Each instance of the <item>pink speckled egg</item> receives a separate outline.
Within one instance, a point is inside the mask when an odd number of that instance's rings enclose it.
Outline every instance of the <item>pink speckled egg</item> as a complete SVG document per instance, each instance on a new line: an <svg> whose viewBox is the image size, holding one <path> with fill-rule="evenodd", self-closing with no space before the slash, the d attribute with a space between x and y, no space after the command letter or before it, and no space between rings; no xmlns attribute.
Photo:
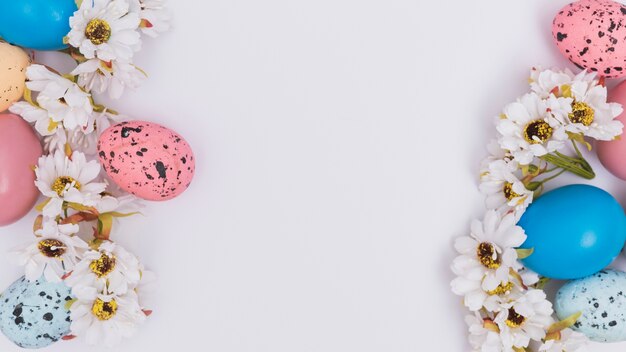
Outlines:
<svg viewBox="0 0 626 352"><path fill-rule="evenodd" d="M33 169L42 153L42 146L31 126L20 117L12 114L0 114L0 226L8 225L22 218L33 208L39 196L39 192L35 185L35 174Z"/></svg>
<svg viewBox="0 0 626 352"><path fill-rule="evenodd" d="M596 144L596 149L599 159L605 168L615 176L626 181L626 138L622 134L621 138L611 141L598 141ZM624 81L608 92L609 93L607 101L620 103L626 108L626 81ZM626 114L624 111L617 119L626 125Z"/></svg>
<svg viewBox="0 0 626 352"><path fill-rule="evenodd" d="M565 6L555 17L553 23L553 36L560 51L571 61L579 67L594 71L608 78L623 77L626 73L626 6L614 1L606 0L582 0Z"/></svg>
<svg viewBox="0 0 626 352"><path fill-rule="evenodd" d="M100 160L108 176L123 189L143 199L158 201L169 200L179 195L187 189L194 175L195 169L195 160L190 146L182 137L175 132L158 124L142 121L130 121L115 125L103 132L99 139L98 150Z"/></svg>

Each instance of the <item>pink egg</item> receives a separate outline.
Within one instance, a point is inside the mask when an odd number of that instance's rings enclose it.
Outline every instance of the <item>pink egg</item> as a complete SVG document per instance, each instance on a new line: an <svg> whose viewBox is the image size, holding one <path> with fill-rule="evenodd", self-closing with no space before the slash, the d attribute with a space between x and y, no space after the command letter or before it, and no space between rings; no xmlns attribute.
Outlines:
<svg viewBox="0 0 626 352"><path fill-rule="evenodd" d="M188 143L177 133L163 126L153 123L141 121L132 121L118 124L104 131L99 140L98 149L100 160L108 176L123 189L143 199L158 201L169 200L179 195L187 189L194 175L195 169L195 163L193 153Z"/></svg>
<svg viewBox="0 0 626 352"><path fill-rule="evenodd" d="M605 168L615 176L626 181L626 139L623 134L619 139L611 141L598 141L596 144L596 149L599 159ZM608 92L609 93L607 101L620 103L626 108L626 81L624 81ZM626 113L623 112L617 119L626 125Z"/></svg>
<svg viewBox="0 0 626 352"><path fill-rule="evenodd" d="M621 77L626 75L626 6L610 0L582 0L565 6L555 17L553 23L553 37L562 54L579 67L594 71L606 77Z"/></svg>
<svg viewBox="0 0 626 352"><path fill-rule="evenodd" d="M0 114L0 226L8 225L24 217L34 206L39 196L39 192L35 185L35 174L32 168L37 165L38 158L42 156L42 146L31 126L20 117L12 114Z"/></svg>

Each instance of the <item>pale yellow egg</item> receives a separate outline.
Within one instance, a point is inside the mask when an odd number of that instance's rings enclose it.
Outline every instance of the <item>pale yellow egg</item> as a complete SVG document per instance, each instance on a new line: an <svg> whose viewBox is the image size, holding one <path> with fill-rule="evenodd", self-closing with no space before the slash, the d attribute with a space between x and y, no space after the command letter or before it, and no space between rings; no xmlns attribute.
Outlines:
<svg viewBox="0 0 626 352"><path fill-rule="evenodd" d="M0 43L0 112L7 110L13 103L20 100L24 92L26 77L26 68L30 65L31 61L29 56L25 51L18 47L5 43Z"/></svg>

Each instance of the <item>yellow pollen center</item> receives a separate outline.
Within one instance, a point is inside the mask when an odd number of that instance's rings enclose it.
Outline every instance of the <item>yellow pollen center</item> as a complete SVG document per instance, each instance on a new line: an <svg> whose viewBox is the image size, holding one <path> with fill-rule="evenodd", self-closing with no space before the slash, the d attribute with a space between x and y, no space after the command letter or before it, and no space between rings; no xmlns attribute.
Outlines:
<svg viewBox="0 0 626 352"><path fill-rule="evenodd" d="M548 123L543 120L536 120L527 124L524 129L524 138L528 143L533 144L545 143L553 134L553 129Z"/></svg>
<svg viewBox="0 0 626 352"><path fill-rule="evenodd" d="M491 243L483 242L478 245L477 250L477 255L479 260L481 264L487 268L492 269L496 269L500 267L501 261L496 252L495 247Z"/></svg>
<svg viewBox="0 0 626 352"><path fill-rule="evenodd" d="M108 42L111 36L112 32L111 27L107 21L101 19L93 18L87 25L85 29L85 34L86 38L90 40L94 45L100 45Z"/></svg>
<svg viewBox="0 0 626 352"><path fill-rule="evenodd" d="M66 251L66 247L64 243L58 240L54 239L43 239L38 244L38 248L41 254L49 258L58 258L62 256Z"/></svg>
<svg viewBox="0 0 626 352"><path fill-rule="evenodd" d="M586 126L590 126L594 120L595 113L593 109L587 104L583 102L574 102L572 105L572 112L568 116L572 123L580 123Z"/></svg>
<svg viewBox="0 0 626 352"><path fill-rule="evenodd" d="M508 316L506 320L505 321L506 325L510 327L511 328L515 328L519 327L524 324L526 318L518 313L512 308L509 308L508 312Z"/></svg>
<svg viewBox="0 0 626 352"><path fill-rule="evenodd" d="M493 290L487 292L488 295L502 295L508 292L513 288L513 284L510 282L509 282L505 284L501 284Z"/></svg>
<svg viewBox="0 0 626 352"><path fill-rule="evenodd" d="M113 299L107 303L99 298L97 298L94 303L92 307L92 311L93 315L97 317L99 320L104 321L109 320L114 317L117 311L118 306L117 302Z"/></svg>
<svg viewBox="0 0 626 352"><path fill-rule="evenodd" d="M82 185L78 181L73 178L69 176L62 176L57 178L54 182L51 187L53 191L55 191L59 196L63 196L64 193L66 189L67 185L71 185L75 188L79 190L80 190Z"/></svg>
<svg viewBox="0 0 626 352"><path fill-rule="evenodd" d="M89 266L93 273L99 278L105 277L115 269L116 263L116 258L112 255L110 256L106 254L102 253L99 259L92 261Z"/></svg>
<svg viewBox="0 0 626 352"><path fill-rule="evenodd" d="M506 181L503 187L503 192L506 199L509 200L509 201L521 196L521 195L513 191L513 184Z"/></svg>

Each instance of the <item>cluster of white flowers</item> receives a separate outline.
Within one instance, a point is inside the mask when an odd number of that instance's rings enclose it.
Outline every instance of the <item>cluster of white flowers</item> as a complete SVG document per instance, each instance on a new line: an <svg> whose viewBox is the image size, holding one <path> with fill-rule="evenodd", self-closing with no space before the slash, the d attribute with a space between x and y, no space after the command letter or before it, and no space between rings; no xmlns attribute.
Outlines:
<svg viewBox="0 0 626 352"><path fill-rule="evenodd" d="M95 344L115 345L124 337L130 336L150 312L141 305L139 292L141 287L152 279L152 274L145 271L137 258L119 245L109 240L110 233L114 218L127 216L136 213L140 205L135 197L130 195L113 196L101 176L101 166L95 161L87 161L83 153L75 151L69 156L58 150L53 154L41 157L35 170L37 187L47 199L37 208L42 211L35 224L35 241L19 248L13 253L19 264L25 267L25 277L30 281L35 281L43 277L48 282L63 282L71 288L75 300L71 302L71 329L72 335L85 337L86 343ZM96 237L88 243L82 237Z"/></svg>
<svg viewBox="0 0 626 352"><path fill-rule="evenodd" d="M120 97L126 88L136 88L145 78L144 72L133 64L132 60L134 55L141 47L141 33L154 37L169 29L169 13L165 8L162 0L83 0L79 9L70 20L71 30L66 39L67 43L73 48L79 51L72 54L79 62L78 67L71 73L77 76L77 83L86 90L98 93L108 92L111 98L116 99Z"/></svg>
<svg viewBox="0 0 626 352"><path fill-rule="evenodd" d="M71 30L66 39L71 57L76 60L77 66L70 74L62 75L43 65L32 64L26 71L27 78L25 100L12 105L9 110L34 124L37 131L44 139L46 151L51 152L69 145L74 149L79 149L90 155L95 153L97 139L100 133L112 124L122 119L116 112L94 102L93 94L108 93L111 98L116 99L121 97L126 88L135 89L145 78L146 74L132 63L133 56L141 47L141 33L154 37L169 29L169 13L165 8L162 0L84 0L70 20Z"/></svg>
<svg viewBox="0 0 626 352"><path fill-rule="evenodd" d="M13 253L18 263L24 267L26 280L33 281L41 279L51 282L63 282L71 288L74 299L68 303L71 316L71 336L85 337L87 344L117 345L123 337L130 337L151 312L144 307L144 292L154 279L135 256L110 239L115 219L136 214L141 206L136 198L118 189L108 181L95 157L98 138L102 132L120 119L117 113L95 103L93 95L108 92L111 98L119 98L126 88L135 88L146 75L132 63L133 56L141 46L141 33L154 37L169 28L169 16L160 0L78 0L79 8L70 20L71 30L65 40L70 46L67 52L77 61L77 67L69 74L63 75L46 66L33 63L26 71L27 80L24 100L11 105L10 110L32 124L43 138L46 154L40 158L35 169L37 187L45 199L36 209L41 212L34 223L35 240L17 249Z"/></svg>
<svg viewBox="0 0 626 352"><path fill-rule="evenodd" d="M456 239L455 248L460 255L454 259L451 267L456 277L451 283L452 292L464 297L464 305L473 313L465 318L469 328L469 341L474 351L489 352L511 352L526 351L536 345L538 351L561 352L584 351L587 341L585 336L569 328L577 317L571 317L560 322L554 320L552 306L541 287L539 276L526 268L519 262L520 256L532 255L532 251L516 249L527 239L524 230L516 224L534 198L540 194L545 183L566 171L588 178L594 177L593 171L580 152L578 144L591 148L584 139L613 140L622 134L623 124L614 119L622 113L622 106L607 102L607 90L602 81L596 79L593 73L582 72L576 75L567 70L559 71L533 69L529 80L531 91L506 107L496 122L499 138L488 145L490 155L482 164L480 190L485 195L487 211L483 221L472 221L470 235ZM571 143L575 156L565 155L565 148Z"/></svg>

